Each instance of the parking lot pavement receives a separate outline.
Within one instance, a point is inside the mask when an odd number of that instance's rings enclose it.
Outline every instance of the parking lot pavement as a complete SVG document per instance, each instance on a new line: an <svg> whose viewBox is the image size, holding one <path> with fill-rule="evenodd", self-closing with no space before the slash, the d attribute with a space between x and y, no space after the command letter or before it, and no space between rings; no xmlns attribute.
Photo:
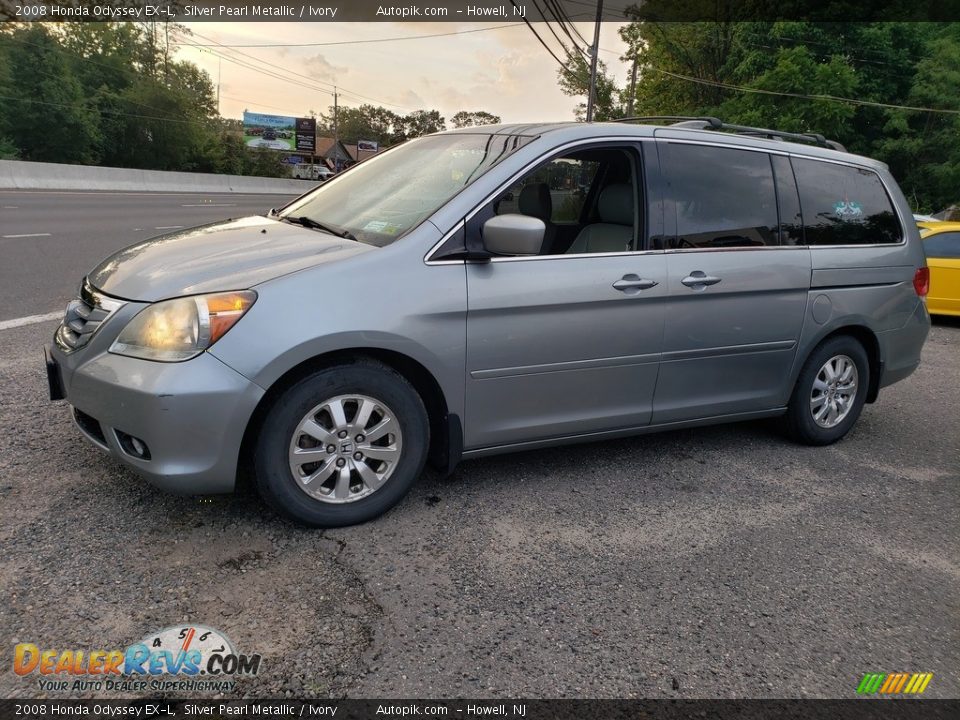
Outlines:
<svg viewBox="0 0 960 720"><path fill-rule="evenodd" d="M155 492L81 440L63 404L48 403L39 348L52 334L54 322L0 331L0 586L0 635L9 654L17 641L53 648L123 648L153 630L188 620L221 629L244 652L264 655L260 676L241 682L231 696L464 697L851 697L865 672L933 672L926 696L960 697L960 322L935 325L917 374L882 393L845 442L824 449L795 446L780 437L769 422L693 430L467 462L449 479L428 477L389 515L361 527L322 532L299 528L270 513L250 492L206 502ZM2 696L39 696L36 678L0 674Z"/></svg>

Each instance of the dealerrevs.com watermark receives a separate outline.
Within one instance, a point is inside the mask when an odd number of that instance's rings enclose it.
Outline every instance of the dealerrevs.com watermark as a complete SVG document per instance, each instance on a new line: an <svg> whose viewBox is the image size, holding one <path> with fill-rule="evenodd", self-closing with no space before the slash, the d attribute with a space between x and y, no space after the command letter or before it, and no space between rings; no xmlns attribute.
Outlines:
<svg viewBox="0 0 960 720"><path fill-rule="evenodd" d="M222 693L232 691L237 677L257 675L261 668L261 655L238 653L229 639L216 629L201 625L171 626L148 635L124 649L45 649L33 643L19 643L14 647L13 671L23 678L36 678L38 689L43 692L199 692L210 691Z"/></svg>

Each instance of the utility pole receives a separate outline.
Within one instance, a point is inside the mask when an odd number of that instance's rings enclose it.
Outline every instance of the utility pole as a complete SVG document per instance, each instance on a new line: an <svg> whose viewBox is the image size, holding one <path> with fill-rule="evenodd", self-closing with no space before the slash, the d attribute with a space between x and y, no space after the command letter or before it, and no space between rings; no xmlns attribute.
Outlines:
<svg viewBox="0 0 960 720"><path fill-rule="evenodd" d="M335 166L335 171L339 172L339 158L337 157L337 153L339 144L338 125L338 98L336 85L334 88L334 113L333 117L334 143L333 149Z"/></svg>
<svg viewBox="0 0 960 720"><path fill-rule="evenodd" d="M632 67L630 79L630 86L628 98L627 117L632 117L634 108L635 92L638 58L638 54L634 50Z"/></svg>
<svg viewBox="0 0 960 720"><path fill-rule="evenodd" d="M602 16L603 0L598 0L593 43L591 49L590 76L586 114L586 122L592 122L593 118L596 93L597 67L598 60L599 40Z"/></svg>
<svg viewBox="0 0 960 720"><path fill-rule="evenodd" d="M217 113L219 117L220 113L220 92L221 84L222 62L222 58L218 58L218 68L217 91Z"/></svg>

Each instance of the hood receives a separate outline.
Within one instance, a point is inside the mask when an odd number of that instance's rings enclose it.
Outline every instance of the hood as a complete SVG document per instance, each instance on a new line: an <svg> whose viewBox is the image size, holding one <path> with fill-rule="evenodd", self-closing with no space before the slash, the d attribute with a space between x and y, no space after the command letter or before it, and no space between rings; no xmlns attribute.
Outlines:
<svg viewBox="0 0 960 720"><path fill-rule="evenodd" d="M253 216L172 233L134 244L112 255L87 275L91 285L108 295L123 299L151 302L189 294L246 289L265 281L296 271L376 249L371 246L263 216Z"/></svg>

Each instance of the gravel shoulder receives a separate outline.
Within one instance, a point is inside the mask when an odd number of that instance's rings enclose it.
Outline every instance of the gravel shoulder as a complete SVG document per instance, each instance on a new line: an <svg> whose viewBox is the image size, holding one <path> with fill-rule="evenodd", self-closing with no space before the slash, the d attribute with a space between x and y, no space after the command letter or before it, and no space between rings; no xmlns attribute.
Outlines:
<svg viewBox="0 0 960 720"><path fill-rule="evenodd" d="M365 526L325 532L302 529L277 517L249 493L203 500L169 496L151 488L80 439L64 405L48 403L40 350L55 322L0 332L0 633L10 662L17 641L64 649L124 647L154 630L188 620L221 629L243 651L263 654L264 671L239 685L231 697L769 697L850 697L865 672L934 672L927 697L960 696L960 322L935 324L920 369L906 381L883 391L845 442L823 449L790 445L768 421L685 431L466 462L448 479L426 476L393 512ZM34 679L15 676L10 667L0 676L0 697L42 697Z"/></svg>

